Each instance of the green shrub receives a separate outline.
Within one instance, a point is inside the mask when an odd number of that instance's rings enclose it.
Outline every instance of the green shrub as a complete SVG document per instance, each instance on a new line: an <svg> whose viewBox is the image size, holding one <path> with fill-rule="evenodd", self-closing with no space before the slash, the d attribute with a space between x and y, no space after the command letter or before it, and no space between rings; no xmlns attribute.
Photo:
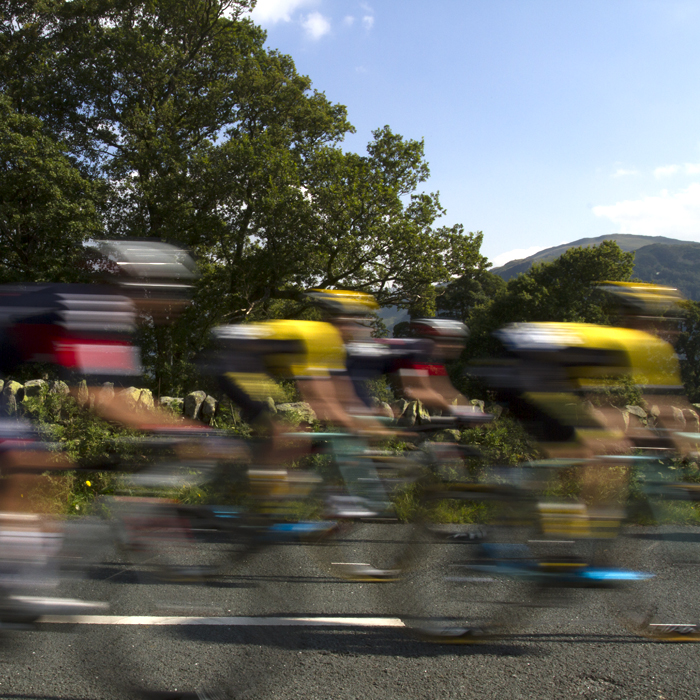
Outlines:
<svg viewBox="0 0 700 700"><path fill-rule="evenodd" d="M59 471L45 475L44 485L40 487L38 501L42 509L54 512L75 514L84 513L95 496L113 493L118 475L104 468L115 461L127 462L144 458L137 432L110 423L99 418L87 406L81 406L72 396L61 393L52 393L46 385L37 396L25 398L18 406L18 415L32 420L44 440L69 458L81 471Z"/></svg>
<svg viewBox="0 0 700 700"><path fill-rule="evenodd" d="M643 401L642 392L639 385L639 381L635 381L630 377L605 377L601 378L601 383L605 386L598 391L589 393L585 396L595 406L610 406L623 408L627 405L642 405Z"/></svg>
<svg viewBox="0 0 700 700"><path fill-rule="evenodd" d="M519 422L505 415L483 426L462 430L459 443L478 447L483 456L482 461L485 466L513 466L537 459L539 455L535 442L527 433ZM478 460L472 460L473 464Z"/></svg>

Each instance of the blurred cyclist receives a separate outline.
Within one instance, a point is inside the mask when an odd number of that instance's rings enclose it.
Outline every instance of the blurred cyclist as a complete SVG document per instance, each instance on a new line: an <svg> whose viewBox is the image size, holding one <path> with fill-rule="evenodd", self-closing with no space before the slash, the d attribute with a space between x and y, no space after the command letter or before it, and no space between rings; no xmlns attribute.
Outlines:
<svg viewBox="0 0 700 700"><path fill-rule="evenodd" d="M511 324L494 333L502 345L501 355L495 359L474 363L470 371L481 377L537 440L539 449L548 457L588 460L597 456L598 466L591 463L584 471L584 495L595 494L595 501L614 501L626 482L625 473L608 469L604 456L626 454L634 447L680 447L673 430L673 406L685 402L677 357L670 343L647 330L670 328L674 322L667 317L680 298L677 290L651 285L628 283L606 283L602 286L621 311L620 321L626 328L577 323L525 323ZM644 428L624 429L619 409L603 405L595 407L587 399L606 394L622 382L638 387L648 402L659 407L658 425L654 430Z"/></svg>
<svg viewBox="0 0 700 700"><path fill-rule="evenodd" d="M309 404L319 420L342 430L348 437L337 435L331 442L336 462L351 495L336 502L330 515L345 516L368 516L385 511L389 505L384 491L370 460L362 455L363 448L357 437L363 434L385 435L387 431L372 416L372 412L358 397L346 368L346 348L339 325L328 321L340 318L335 314L327 321L277 320L260 323L218 327L212 332L219 350L209 355L209 367L217 374L221 388L241 409L244 419L269 436L269 441L257 456L260 466L278 467L299 452L290 451L281 426L274 415L268 399L279 398L280 392L273 379L292 379L302 399ZM377 304L370 296L352 292L329 292L314 289L309 295L312 300L327 309L326 300L330 297L335 301L334 306L345 310L354 325L358 306L364 316Z"/></svg>
<svg viewBox="0 0 700 700"><path fill-rule="evenodd" d="M621 326L645 333L647 337L653 338L643 355L646 368L641 368L638 386L642 395L642 401L650 410L653 417L653 430L639 427L628 433L637 445L654 447L671 448L684 455L695 448L683 434L685 419L681 417L685 410L694 411L686 396L681 380L679 360L672 345L678 335L682 321L683 312L679 305L683 298L677 289L665 286L641 283L605 282L598 286L611 297L613 309L618 311L617 323Z"/></svg>
<svg viewBox="0 0 700 700"><path fill-rule="evenodd" d="M458 358L462 351L468 334L467 325L455 320L438 318L420 318L411 321L408 328L409 339L393 341L396 359L392 375L402 394L412 400L418 400L428 408L440 411L446 415L462 417L477 417L479 411L470 404L469 400L454 387L449 377L445 364Z"/></svg>
<svg viewBox="0 0 700 700"><path fill-rule="evenodd" d="M468 399L455 389L448 376L445 363L459 357L468 334L468 328L459 321L437 318L422 318L411 321L408 330L408 337L391 339L373 338L370 313L380 307L370 295L340 290L313 290L310 294L324 310L328 321L338 329L345 344L347 371L356 393L368 408L374 411L373 400L367 389L367 382L384 375L389 377L393 385L409 400L418 400L428 408L438 410L450 415L463 415L475 412Z"/></svg>
<svg viewBox="0 0 700 700"><path fill-rule="evenodd" d="M212 334L219 350L207 356L210 366L217 373L222 390L241 408L245 420L253 424L269 424L272 419L268 398L279 399L282 393L273 378L292 379L303 400L308 403L318 419L353 433L369 430L382 431L379 425L358 422L357 416L369 413L368 409L358 397L346 368L346 349L342 334L335 325L326 321L276 320L260 323L222 326L215 328Z"/></svg>
<svg viewBox="0 0 700 700"><path fill-rule="evenodd" d="M57 369L60 377L75 389L79 380L86 380L96 410L104 417L135 428L150 429L172 421L165 414L131 406L119 394L105 402L103 383L110 382L117 386L129 386L139 380L142 373L138 348L133 343L138 311L147 312L153 324L172 321L188 302L188 294L196 275L193 261L186 252L172 245L148 240L131 241L96 241L86 250L87 265L100 284L31 284L0 287L0 355L2 359L0 370L6 376L22 365L33 363L47 364Z"/></svg>
<svg viewBox="0 0 700 700"><path fill-rule="evenodd" d="M0 287L0 373L6 377L25 364L51 365L76 391L76 381L84 379L88 385L95 409L105 417L133 427L147 429L173 425L177 422L156 411L148 411L131 406L117 394L108 401L102 383L108 381L118 386L133 383L141 373L138 349L132 345L138 307L148 308L154 322L182 305L184 292L194 277L194 265L185 252L161 242L143 241L95 242L86 252L87 264L92 272L107 276L111 284L31 284ZM57 581L51 570L60 549L61 537L49 520L43 518L41 504L34 497L43 472L74 466L62 455L51 452L30 424L7 415L0 420L0 467L4 476L0 493L0 597L4 597L0 609L0 618L22 617L30 619L44 612L57 611L63 603L33 599L31 605L11 594L43 581L52 586Z"/></svg>

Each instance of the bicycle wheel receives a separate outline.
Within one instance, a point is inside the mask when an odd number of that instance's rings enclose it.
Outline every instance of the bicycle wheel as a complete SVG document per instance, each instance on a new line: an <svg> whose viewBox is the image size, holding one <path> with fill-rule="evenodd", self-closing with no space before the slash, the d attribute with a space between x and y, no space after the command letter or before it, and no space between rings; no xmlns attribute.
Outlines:
<svg viewBox="0 0 700 700"><path fill-rule="evenodd" d="M125 498L112 500L107 507L112 518L116 544L122 555L131 565L138 578L145 582L196 583L230 574L257 550L256 526L244 511L231 509L193 509L160 499Z"/></svg>
<svg viewBox="0 0 700 700"><path fill-rule="evenodd" d="M95 682L112 697L164 699L261 697L276 675L270 663L261 664L261 657L267 660L274 641L274 628L244 623L279 606L275 586L260 575L258 557L231 557L232 542L216 542L207 529L185 528L174 504L136 504L128 502L129 513L119 513L140 527L140 547L118 548L96 574L100 582L90 581L91 585L104 586L110 603L109 620L100 623L98 640L104 654L88 657ZM255 549L241 543L241 550L251 555ZM215 575L204 570L216 562ZM284 563L281 557L275 564L283 569Z"/></svg>
<svg viewBox="0 0 700 700"><path fill-rule="evenodd" d="M611 598L611 608L622 624L633 633L653 640L671 642L700 642L700 597L697 593L700 576L700 526L668 523L669 517L678 521L678 508L666 502L661 523L651 526L629 524L624 527L620 537L605 547L608 560L630 572L630 583L616 590Z"/></svg>
<svg viewBox="0 0 700 700"><path fill-rule="evenodd" d="M369 521L345 519L334 523L328 523L327 529L319 532L311 542L307 542L307 551L318 568L325 573L333 577L349 581L372 583L388 583L398 580L404 567L408 544L410 540L410 526L397 520Z"/></svg>
<svg viewBox="0 0 700 700"><path fill-rule="evenodd" d="M535 602L540 588L535 581L536 562L533 561L528 542L536 524L529 506L519 499L516 491L496 485L470 484L449 484L427 488L423 497L424 516L412 529L412 537L404 563L405 570L391 591L393 609L411 633L425 640L444 643L470 643L494 637L521 627L536 608Z"/></svg>

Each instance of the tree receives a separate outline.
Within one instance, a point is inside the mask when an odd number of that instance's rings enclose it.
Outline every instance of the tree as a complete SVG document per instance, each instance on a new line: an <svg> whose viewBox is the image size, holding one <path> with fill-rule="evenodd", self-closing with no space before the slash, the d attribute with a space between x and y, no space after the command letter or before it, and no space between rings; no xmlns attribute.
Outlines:
<svg viewBox="0 0 700 700"><path fill-rule="evenodd" d="M675 347L680 359L681 374L688 398L692 402L700 401L700 302L686 301L681 304L684 318L681 327L681 331L676 342Z"/></svg>
<svg viewBox="0 0 700 700"><path fill-rule="evenodd" d="M367 145L367 156L341 152L337 149L321 149L308 165L308 194L313 210L313 259L307 282L329 287L341 285L373 292L382 304L407 307L432 295L432 284L448 281L464 270L486 265L487 260L479 253L482 237L480 233L465 233L461 225L434 228L435 221L444 214L438 195L419 192L417 188L428 179L429 169L424 157L424 141L403 139L386 126L373 132L373 140ZM435 301L428 301L428 312L435 313Z"/></svg>
<svg viewBox="0 0 700 700"><path fill-rule="evenodd" d="M599 246L570 249L557 259L551 262L535 264L529 271L509 280L504 290L492 301L476 308L472 315L472 331L467 348L467 354L472 357L491 352L496 346L491 334L497 329L509 323L518 322L559 322L610 323L612 319L606 306L606 297L596 286L598 282L630 280L634 264L634 252L625 252L613 241L604 241Z"/></svg>
<svg viewBox="0 0 700 700"><path fill-rule="evenodd" d="M81 243L102 229L96 210L97 187L82 176L66 153L66 148L49 136L38 118L17 113L4 95L0 95L0 282L35 281L75 281L81 277Z"/></svg>
<svg viewBox="0 0 700 700"><path fill-rule="evenodd" d="M506 284L502 278L483 267L475 267L459 278L445 286L438 300L438 311L440 315L460 320L470 325L472 314L476 308L487 305L505 291Z"/></svg>
<svg viewBox="0 0 700 700"><path fill-rule="evenodd" d="M350 287L376 293L382 302L407 307L419 303L434 311L434 285L487 263L479 252L481 234L465 234L461 226L439 227L435 223L444 212L437 195L420 191L429 174L422 141L405 139L385 127L374 132L366 155L343 152L339 145L352 128L344 108L313 89L309 78L298 74L291 58L265 48L265 33L245 16L253 0L0 0L0 88L19 113L39 117L56 140L66 144L76 167L106 190L101 213L107 235L147 236L181 243L195 251L202 271L193 308L173 329L154 332L150 340L156 380L175 376L204 341L207 328L218 322L299 313L303 290L311 286Z"/></svg>

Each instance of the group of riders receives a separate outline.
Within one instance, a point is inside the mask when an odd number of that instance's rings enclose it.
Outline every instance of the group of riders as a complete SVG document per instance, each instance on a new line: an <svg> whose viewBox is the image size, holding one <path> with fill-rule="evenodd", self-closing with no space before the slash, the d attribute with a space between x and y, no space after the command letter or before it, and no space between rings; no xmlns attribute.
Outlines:
<svg viewBox="0 0 700 700"><path fill-rule="evenodd" d="M256 469L280 469L295 456L270 399L280 399L279 379L290 381L321 423L362 442L388 438L397 427L386 424L368 389L368 382L386 376L397 396L422 404L430 413L454 418L456 424L489 422L490 418L452 385L445 365L460 356L469 330L462 322L443 318L412 319L404 338L374 338L372 321L379 305L371 295L357 291L314 289L305 294L320 320L274 320L214 327L199 366L215 378L221 391L240 409L241 416L263 440L256 454ZM518 323L504 327L495 334L501 348L497 355L470 365L469 372L483 381L495 403L500 403L530 431L544 456L585 460L600 455L623 454L641 446L687 450L677 424L679 409L686 407L678 360L669 340L679 326L677 290L643 283L603 282L599 288L614 300L619 322L614 326L573 323ZM187 293L197 273L189 254L171 245L142 240L98 242L91 251L95 269L110 276L99 284L27 284L0 288L0 372L7 378L28 362L54 366L76 394L85 379L95 412L107 420L147 432L201 430L202 425L161 410L135 406L105 387L107 382L126 387L134 383L142 372L134 336L140 316L155 324L171 322L187 303ZM35 507L24 495L43 471L73 465L26 435L30 427L5 413L0 444L2 530L31 528L21 517ZM358 460L352 450L339 450L335 457L348 494L336 502L330 516L368 517L389 513L392 507L370 460ZM652 411L654 420L634 428L621 424L620 411L593 399L622 382L637 388ZM590 484L601 478L601 466L589 475ZM96 250L105 264L94 264ZM0 536L0 559L6 558Z"/></svg>

